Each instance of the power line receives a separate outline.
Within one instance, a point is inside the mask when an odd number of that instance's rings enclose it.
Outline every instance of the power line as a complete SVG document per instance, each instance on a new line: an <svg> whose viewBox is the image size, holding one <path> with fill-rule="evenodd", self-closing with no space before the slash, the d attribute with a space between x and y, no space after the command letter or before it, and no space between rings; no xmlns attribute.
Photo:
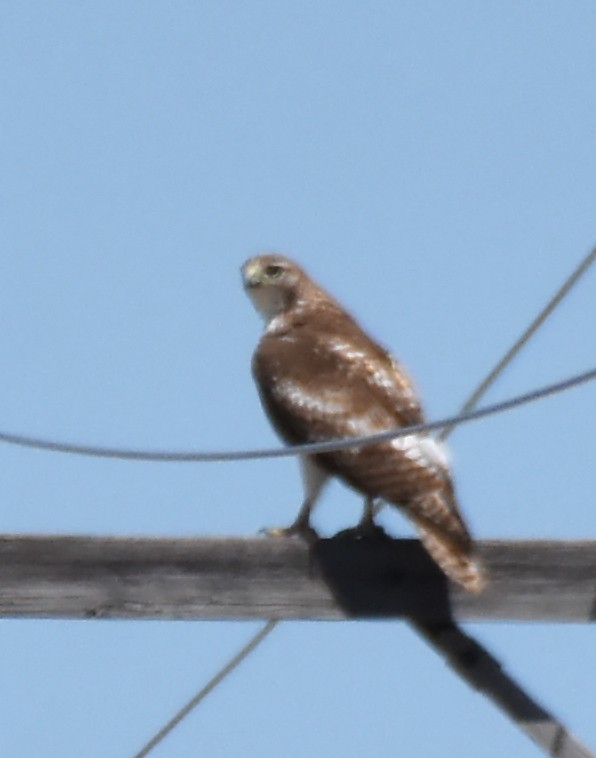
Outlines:
<svg viewBox="0 0 596 758"><path fill-rule="evenodd" d="M520 336L507 351L475 389L461 408L460 412L465 413L475 407L480 399L536 332L586 272L596 259L596 246L588 253L571 273ZM453 427L448 427L438 436L442 439L446 439Z"/></svg>
<svg viewBox="0 0 596 758"><path fill-rule="evenodd" d="M535 318L482 381L462 406L462 415L472 410L479 400L562 301L572 288L586 272L596 258L596 246L584 258L558 289ZM137 754L134 758L143 758L210 692L260 644L269 636L280 622L272 619L245 645L242 650L203 687L148 744L149 750L141 754ZM441 438L445 439L455 427L456 423L443 423L444 430ZM430 630L421 623L417 631L430 640ZM455 638L464 634L453 622L449 626ZM450 651L441 648L437 641L436 648L449 659L452 655ZM473 641L479 651L484 652L486 660L493 657L479 645ZM233 667L229 667L233 660Z"/></svg>
<svg viewBox="0 0 596 758"><path fill-rule="evenodd" d="M149 462L225 462L283 457L330 452L382 442L408 435L424 433L446 427L453 428L457 425L504 412L549 396L561 393L596 379L596 368L560 381L485 407L430 422L396 428L370 435L337 439L278 448L269 448L248 450L203 452L199 451L135 450L61 442L40 438L0 432L0 442L47 451L93 457Z"/></svg>
<svg viewBox="0 0 596 758"><path fill-rule="evenodd" d="M478 401L578 281L596 259L596 247L587 255L567 278L527 328L478 386L465 403L458 415L433 422L389 430L377 434L280 448L228 451L182 451L131 449L72 443L0 431L0 442L12 445L58 453L146 462L224 462L294 456L306 453L311 454L333 451L390 440L406 435L444 429L440 437L445 439L453 428L459 424L509 410L516 407L566 390L593 379L596 369L487 407L473 411Z"/></svg>
<svg viewBox="0 0 596 758"><path fill-rule="evenodd" d="M241 663L244 658L250 654L273 629L279 622L270 620L252 637L224 667L220 669L192 699L188 701L160 731L153 736L139 752L135 754L134 758L145 758L153 748L167 736L185 717L191 711L229 674Z"/></svg>

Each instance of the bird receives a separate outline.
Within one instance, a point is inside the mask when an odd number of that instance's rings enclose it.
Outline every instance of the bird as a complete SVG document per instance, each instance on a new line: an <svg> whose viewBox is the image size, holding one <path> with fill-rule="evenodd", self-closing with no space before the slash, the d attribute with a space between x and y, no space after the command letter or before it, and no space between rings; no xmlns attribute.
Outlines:
<svg viewBox="0 0 596 758"><path fill-rule="evenodd" d="M279 253L265 253L248 259L241 268L244 289L264 321L264 330L252 357L252 371L263 408L277 433L287 444L294 445L367 435L424 423L424 417L414 385L403 367L387 350L371 338L345 308L312 279L298 263ZM423 546L449 579L471 592L480 592L486 585L486 573L458 504L445 446L427 433L415 432L389 440L330 452L299 455L305 496L295 521L287 528L271 530L271 534L317 538L309 519L329 477L337 477L364 497L363 516L352 532L361 536L375 532L375 504L380 500L398 508L414 523Z"/></svg>

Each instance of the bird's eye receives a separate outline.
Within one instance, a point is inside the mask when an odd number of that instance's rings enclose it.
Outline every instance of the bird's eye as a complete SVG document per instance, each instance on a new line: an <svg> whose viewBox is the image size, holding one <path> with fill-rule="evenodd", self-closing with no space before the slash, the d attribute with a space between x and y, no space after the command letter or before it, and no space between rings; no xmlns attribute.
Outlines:
<svg viewBox="0 0 596 758"><path fill-rule="evenodd" d="M279 278L282 274L284 269L281 265L270 264L265 269L265 273L267 277L271 279L275 279Z"/></svg>

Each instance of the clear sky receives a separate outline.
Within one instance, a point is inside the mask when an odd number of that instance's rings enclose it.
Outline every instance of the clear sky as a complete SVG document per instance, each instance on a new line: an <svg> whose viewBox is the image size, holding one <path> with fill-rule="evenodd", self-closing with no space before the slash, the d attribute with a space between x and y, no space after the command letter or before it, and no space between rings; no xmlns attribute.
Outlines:
<svg viewBox="0 0 596 758"><path fill-rule="evenodd" d="M240 286L239 265L263 248L290 253L352 310L367 328L402 359L416 379L430 416L452 414L596 240L596 7L593 2L352 2L121 2L21 2L4 5L0 27L0 175L2 247L0 258L0 429L72 440L125 446L215 449L276 444L252 383L248 364L261 327ZM286 623L154 753L157 758L261 756L388 756L535 758L541 753L481 697L470 690L402 622ZM1 621L0 752L12 758L128 758L250 637L257 622ZM0 447L1 532L184 535L253 535L263 526L290 522L301 500L294 460L208 465L164 465L92 460ZM451 445L461 502L479 538L596 538L594 385L455 431ZM471 627L510 670L587 742L596 745L595 633L586 626L481 624ZM595 272L591 272L485 399L501 399L594 366ZM360 498L335 483L315 516L325 535L356 522ZM395 534L412 533L395 513L386 520Z"/></svg>

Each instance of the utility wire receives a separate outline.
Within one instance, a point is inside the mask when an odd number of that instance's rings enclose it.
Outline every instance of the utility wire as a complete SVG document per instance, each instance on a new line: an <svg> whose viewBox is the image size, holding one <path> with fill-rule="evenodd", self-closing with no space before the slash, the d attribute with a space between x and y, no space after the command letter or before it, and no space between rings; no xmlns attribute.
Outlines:
<svg viewBox="0 0 596 758"><path fill-rule="evenodd" d="M494 700L527 733L547 750L547 754L559 758L595 758L574 740L564 727L534 702L514 680L507 676L500 665L486 649L466 634L454 622L447 622L439 635L437 625L412 622L413 628L431 644L471 685L480 689ZM479 400L584 274L596 258L596 246L563 283L528 327L477 387L462 407L462 413L471 411ZM143 758L230 673L262 642L269 636L280 622L271 618L248 642L148 743L134 758ZM547 716L546 729L541 724L525 723L523 714L515 712L515 698L529 704L531 712ZM502 674L501 679L485 684L487 667ZM439 425L446 427L440 439L445 439L456 426L452 422ZM465 674L463 670L466 662L472 673Z"/></svg>
<svg viewBox="0 0 596 758"><path fill-rule="evenodd" d="M277 448L269 448L248 450L203 452L197 451L138 450L75 444L15 434L0 432L0 442L30 448L60 453L75 454L83 456L149 462L225 462L273 458L331 452L358 446L365 446L413 434L419 434L447 427L451 429L460 424L504 412L549 396L561 393L580 385L596 379L596 368L500 402L478 409L430 422L403 427L398 427L370 435L344 438Z"/></svg>
<svg viewBox="0 0 596 758"><path fill-rule="evenodd" d="M596 246L588 253L558 289L527 328L507 351L475 389L462 407L460 413L464 414L476 407L477 403L495 381L546 320L594 262L596 258ZM438 437L444 440L451 432L452 427L448 425Z"/></svg>
<svg viewBox="0 0 596 758"><path fill-rule="evenodd" d="M390 430L376 434L280 448L230 451L180 451L132 449L71 443L0 431L0 442L13 445L53 452L85 456L151 462L212 462L248 460L329 452L388 440L411 434L443 429L440 439L445 439L456 425L497 413L570 389L575 386L593 379L596 369L560 382L478 410L473 410L478 401L579 280L596 258L596 246L578 265L527 328L473 392L464 405L458 415L433 422Z"/></svg>
<svg viewBox="0 0 596 758"><path fill-rule="evenodd" d="M575 738L560 720L543 708L512 676L508 675L498 660L480 643L468 634L454 621L436 624L413 620L410 625L468 684L490 699L531 739L542 748L547 755L556 758L595 758L594 754ZM463 414L474 408L478 401L520 351L594 261L596 257L596 248L589 253L558 290L542 310L471 395L462 408ZM450 425L439 436L443 440L449 436L455 427Z"/></svg>
<svg viewBox="0 0 596 758"><path fill-rule="evenodd" d="M501 664L485 647L452 621L436 624L414 620L409 624L468 684L490 699L531 739L553 758L595 758L594 754L578 741L559 719L544 709L512 676L508 675ZM462 408L462 414L474 408L479 400L535 333L589 267L596 257L596 248L589 253L561 286L542 310L471 395ZM454 431L454 426L447 426L439 436L443 441Z"/></svg>
<svg viewBox="0 0 596 758"><path fill-rule="evenodd" d="M153 748L165 738L184 718L192 710L225 678L250 654L273 629L279 622L270 620L258 631L218 673L208 681L206 685L178 711L166 725L157 733L146 744L139 752L135 754L134 758L145 758Z"/></svg>

